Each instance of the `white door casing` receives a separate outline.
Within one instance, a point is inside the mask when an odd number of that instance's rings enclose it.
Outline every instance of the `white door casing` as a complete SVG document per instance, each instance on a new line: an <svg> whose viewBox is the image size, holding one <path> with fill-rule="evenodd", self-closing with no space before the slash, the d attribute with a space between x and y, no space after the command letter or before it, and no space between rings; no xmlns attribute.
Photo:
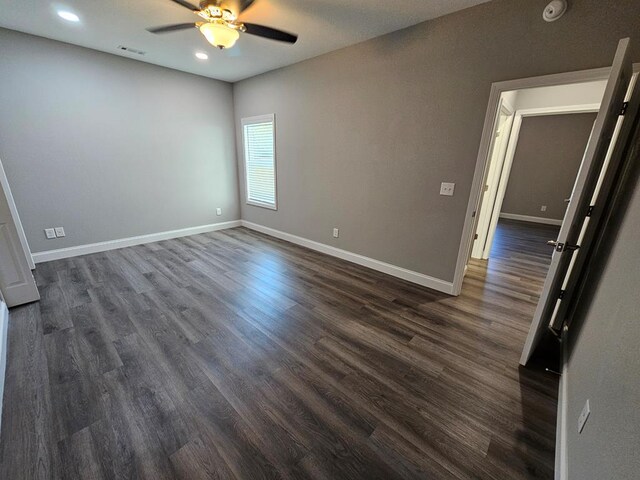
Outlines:
<svg viewBox="0 0 640 480"><path fill-rule="evenodd" d="M20 242L23 249L31 270L35 270L35 265L31 251L26 238L14 200L11 191L5 171L0 159L0 186L4 191L10 210L15 222Z"/></svg>
<svg viewBox="0 0 640 480"><path fill-rule="evenodd" d="M494 185L491 199L492 209L491 214L489 218L482 255L482 259L488 259L497 225L497 220L499 216L502 204L502 200L498 201L498 196L500 192L501 183L503 179L503 173L505 169L506 158L514 120L514 114L511 113L504 128L504 136L500 145L499 159L495 174Z"/></svg>
<svg viewBox="0 0 640 480"><path fill-rule="evenodd" d="M503 104L500 107L494 140L491 149L491 159L487 171L487 177L485 181L486 190L481 201L481 206L478 212L478 225L476 231L477 237L474 242L471 254L472 258L488 258L488 255L484 255L486 247L489 227L495 203L495 200L498 189L498 185L505 157L506 150L513 120L513 112L509 111Z"/></svg>
<svg viewBox="0 0 640 480"><path fill-rule="evenodd" d="M11 307L35 301L40 298L30 267L29 263L18 234L18 224L9 206L9 197L2 183L0 183L0 289L7 305Z"/></svg>

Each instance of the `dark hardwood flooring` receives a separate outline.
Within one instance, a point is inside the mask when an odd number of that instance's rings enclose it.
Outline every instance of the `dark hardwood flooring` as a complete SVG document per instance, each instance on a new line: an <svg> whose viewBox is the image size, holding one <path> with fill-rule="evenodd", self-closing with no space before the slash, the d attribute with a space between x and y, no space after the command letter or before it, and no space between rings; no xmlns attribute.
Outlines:
<svg viewBox="0 0 640 480"><path fill-rule="evenodd" d="M548 479L553 478L557 377L542 370L518 368L518 361L551 251L537 246L550 232L511 222L501 223L491 261L471 263L462 296L454 298L241 228L41 264L35 272L43 300L11 311L8 360L0 443L0 479L48 478L83 479L139 478L144 479L470 479Z"/></svg>

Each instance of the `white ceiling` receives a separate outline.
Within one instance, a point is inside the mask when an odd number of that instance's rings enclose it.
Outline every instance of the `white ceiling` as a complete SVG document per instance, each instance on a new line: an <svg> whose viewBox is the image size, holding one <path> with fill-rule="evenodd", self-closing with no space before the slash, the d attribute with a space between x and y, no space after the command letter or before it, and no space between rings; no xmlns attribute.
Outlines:
<svg viewBox="0 0 640 480"><path fill-rule="evenodd" d="M300 34L296 45L289 45L243 34L234 48L224 51L219 51L210 46L196 29L157 36L146 31L148 27L195 21L199 18L188 10L168 0L0 0L0 26L188 72L209 77L233 82L300 61L459 10L483 3L490 0L259 0L241 15L240 20L269 26ZM66 22L56 15L58 9L70 10L82 19L79 23ZM116 49L120 44L147 52L144 56L123 52ZM193 57L196 51L208 52L209 59L204 62ZM192 0L196 6L200 0Z"/></svg>

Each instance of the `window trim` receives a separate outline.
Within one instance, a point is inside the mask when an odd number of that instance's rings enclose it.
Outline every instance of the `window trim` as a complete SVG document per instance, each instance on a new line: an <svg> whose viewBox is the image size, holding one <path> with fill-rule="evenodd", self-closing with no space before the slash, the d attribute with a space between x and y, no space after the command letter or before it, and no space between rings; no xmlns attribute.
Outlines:
<svg viewBox="0 0 640 480"><path fill-rule="evenodd" d="M241 119L242 135L242 146L244 161L243 160L245 188L245 201L247 205L278 211L278 192L277 169L276 140L276 129L275 114L264 114L266 115L261 115L243 118ZM271 122L273 126L273 154L274 176L274 204L269 204L249 199L249 186L247 162L247 145L245 141L245 126L264 122Z"/></svg>

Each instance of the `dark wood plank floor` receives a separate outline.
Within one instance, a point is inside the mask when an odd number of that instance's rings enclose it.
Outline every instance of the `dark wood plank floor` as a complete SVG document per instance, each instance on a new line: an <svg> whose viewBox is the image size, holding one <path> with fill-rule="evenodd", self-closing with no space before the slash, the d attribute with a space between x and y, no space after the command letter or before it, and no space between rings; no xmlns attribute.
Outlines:
<svg viewBox="0 0 640 480"><path fill-rule="evenodd" d="M462 296L453 298L241 228L37 265L36 274L43 300L11 311L8 362L0 443L0 479L68 478L73 479L141 478L148 479L397 479L484 479L553 478L557 378L538 369L518 369L518 361L550 253L536 245L554 233L515 223L502 223L491 261L471 264Z"/></svg>

